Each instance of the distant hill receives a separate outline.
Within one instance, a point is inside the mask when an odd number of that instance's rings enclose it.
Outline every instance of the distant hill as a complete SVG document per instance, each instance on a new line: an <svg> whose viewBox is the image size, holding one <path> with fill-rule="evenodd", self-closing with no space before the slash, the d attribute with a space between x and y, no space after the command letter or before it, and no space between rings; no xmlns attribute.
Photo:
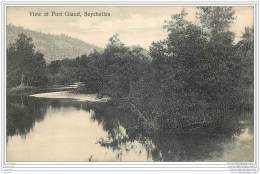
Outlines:
<svg viewBox="0 0 260 174"><path fill-rule="evenodd" d="M81 55L85 54L89 54L92 50L96 49L97 51L101 51L102 49L96 46L68 36L64 35L65 34L57 35L47 34L22 28L23 27L19 27L12 25L7 25L6 35L7 35L6 39L7 45L8 48L10 44L15 42L17 38L18 34L23 33L28 36L32 38L35 45L36 49L37 50L44 54L44 56L47 62L50 62L54 60L58 60L66 58L74 58Z"/></svg>

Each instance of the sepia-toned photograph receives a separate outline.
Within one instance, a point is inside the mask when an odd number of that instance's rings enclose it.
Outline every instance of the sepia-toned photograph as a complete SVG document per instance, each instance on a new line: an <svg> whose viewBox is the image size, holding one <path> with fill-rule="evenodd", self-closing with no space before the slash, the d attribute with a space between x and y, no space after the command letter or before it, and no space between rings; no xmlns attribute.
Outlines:
<svg viewBox="0 0 260 174"><path fill-rule="evenodd" d="M254 144L255 137L254 124L254 46L254 6L209 6L139 5L131 6L79 6L19 6L11 5L6 7L5 39L6 53L6 111L5 120L6 162L176 162L254 162L255 157Z"/></svg>

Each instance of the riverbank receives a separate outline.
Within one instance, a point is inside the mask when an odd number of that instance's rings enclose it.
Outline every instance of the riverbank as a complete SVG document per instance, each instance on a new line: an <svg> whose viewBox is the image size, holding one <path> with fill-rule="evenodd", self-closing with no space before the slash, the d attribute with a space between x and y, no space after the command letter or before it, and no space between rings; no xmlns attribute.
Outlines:
<svg viewBox="0 0 260 174"><path fill-rule="evenodd" d="M142 107L150 104L148 103L138 104L133 101L128 97L122 98L113 98L106 95L101 95L98 93L92 93L88 91L84 84L80 82L77 82L70 85L56 85L41 87L33 87L13 88L6 93L10 96L14 95L13 96L17 95L22 96L27 96L39 98L62 99L70 99L81 102L92 103L105 103L109 101L109 104L120 110L119 112L125 112L138 120L139 120L137 125L134 126L139 128L137 129L141 129L148 134L154 134L157 132L162 130L170 134L174 133L183 134L189 133L200 134L208 134L217 135L229 128L229 124L233 120L239 121L238 114L241 115L239 111L230 111L221 105L222 107L218 106L211 109L201 110L198 108L195 110L198 112L189 113L189 115L184 115L177 117L173 114L168 122L164 123L160 122L161 114L154 118L147 117L146 113L150 112L149 108ZM247 117L252 117L250 113L246 113Z"/></svg>
<svg viewBox="0 0 260 174"><path fill-rule="evenodd" d="M9 96L16 95L31 95L40 93L51 92L63 91L76 89L77 88L83 84L81 82L77 82L69 85L57 85L45 86L41 86L37 87L33 86L15 87L10 89L7 89L7 95L11 95Z"/></svg>

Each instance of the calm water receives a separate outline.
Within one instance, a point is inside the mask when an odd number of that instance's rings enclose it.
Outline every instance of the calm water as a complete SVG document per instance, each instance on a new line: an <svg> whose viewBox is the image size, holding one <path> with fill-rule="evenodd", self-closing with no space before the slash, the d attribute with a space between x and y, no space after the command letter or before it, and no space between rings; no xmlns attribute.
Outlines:
<svg viewBox="0 0 260 174"><path fill-rule="evenodd" d="M106 103L109 98L98 99L93 95L74 94L66 91L56 92L38 94L30 96L16 96L8 97L7 104L7 161L253 161L253 121L247 117L227 123L232 126L222 134L210 135L196 134L174 135L170 135L163 132L148 138L141 130L135 130L134 125L138 123L133 118L130 113L124 112L117 107Z"/></svg>

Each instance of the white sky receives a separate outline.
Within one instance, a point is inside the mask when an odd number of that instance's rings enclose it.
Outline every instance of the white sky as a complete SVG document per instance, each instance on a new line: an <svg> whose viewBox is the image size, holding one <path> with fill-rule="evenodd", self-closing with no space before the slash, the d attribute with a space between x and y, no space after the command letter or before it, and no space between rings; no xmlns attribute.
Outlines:
<svg viewBox="0 0 260 174"><path fill-rule="evenodd" d="M190 20L195 20L196 7L163 6L159 7L117 7L92 7L88 6L84 7L79 7L7 7L7 24L11 24L29 29L46 33L57 34L65 34L70 36L101 47L105 47L109 37L118 32L121 41L127 45L139 45L146 48L154 41L160 40L166 37L167 33L162 27L165 20L170 19L171 15L178 13L184 8L189 13L188 18ZM231 30L235 32L237 40L247 26L253 26L253 7L241 7L234 7L236 19L234 23L231 27ZM61 12L69 11L72 12L109 12L111 16L109 17L73 17L61 16L55 17L51 16L47 17L34 17L29 15L29 11L40 12L48 12L52 11Z"/></svg>

